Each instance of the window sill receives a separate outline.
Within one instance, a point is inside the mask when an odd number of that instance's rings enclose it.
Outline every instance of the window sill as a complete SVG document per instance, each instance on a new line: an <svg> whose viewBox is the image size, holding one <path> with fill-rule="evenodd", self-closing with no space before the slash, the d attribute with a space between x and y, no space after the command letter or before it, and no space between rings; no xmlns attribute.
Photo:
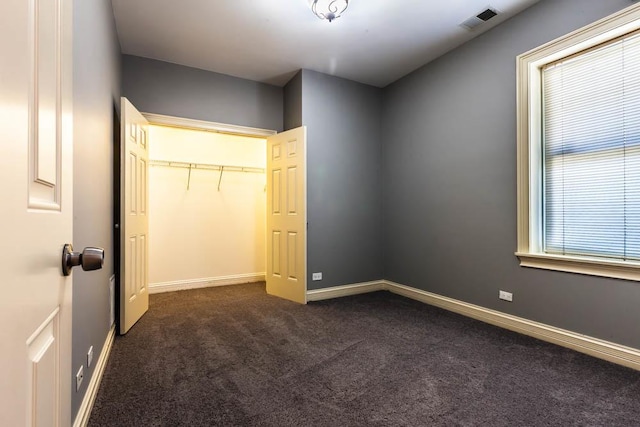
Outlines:
<svg viewBox="0 0 640 427"><path fill-rule="evenodd" d="M515 254L520 260L520 265L524 267L536 268L605 277L636 281L640 281L640 262L609 260L594 258L573 256L555 255L540 253L530 253L516 252Z"/></svg>

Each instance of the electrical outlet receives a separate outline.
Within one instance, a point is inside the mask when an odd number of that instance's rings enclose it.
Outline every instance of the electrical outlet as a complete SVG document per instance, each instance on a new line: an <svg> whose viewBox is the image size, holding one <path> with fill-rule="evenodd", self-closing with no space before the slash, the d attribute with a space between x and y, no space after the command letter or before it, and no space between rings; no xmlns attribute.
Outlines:
<svg viewBox="0 0 640 427"><path fill-rule="evenodd" d="M80 388L83 380L83 365L81 365L76 375L76 390L77 392Z"/></svg>
<svg viewBox="0 0 640 427"><path fill-rule="evenodd" d="M499 293L499 299L511 302L513 301L513 294L510 292L508 292L500 290Z"/></svg>
<svg viewBox="0 0 640 427"><path fill-rule="evenodd" d="M318 281L322 280L322 272L315 272L317 273L312 273L312 280L314 281Z"/></svg>
<svg viewBox="0 0 640 427"><path fill-rule="evenodd" d="M92 363L93 355L93 346L91 346L88 351L87 356L87 367L90 368Z"/></svg>

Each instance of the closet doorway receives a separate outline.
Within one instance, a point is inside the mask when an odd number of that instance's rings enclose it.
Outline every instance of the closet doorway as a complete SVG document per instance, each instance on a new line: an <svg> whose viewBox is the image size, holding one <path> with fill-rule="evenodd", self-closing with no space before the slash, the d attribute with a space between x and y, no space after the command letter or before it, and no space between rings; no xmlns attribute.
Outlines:
<svg viewBox="0 0 640 427"><path fill-rule="evenodd" d="M266 281L266 293L303 304L307 303L306 268L307 261L306 244L306 128L302 127L283 132L243 127L139 112L123 97L123 105L133 112L141 124L129 123L125 116L119 125L121 138L116 139L116 149L120 154L114 164L115 187L121 190L114 196L117 286L118 302L115 308L119 333L123 334L146 312L148 305L132 314L127 303L137 299L126 290L139 289L148 302L148 294L196 288ZM129 243L137 238L128 234L125 220L130 222L138 217L131 204L135 199L143 207L142 214L145 218L144 245L131 248ZM145 146L145 155L138 160L125 141ZM127 323L127 315L136 315Z"/></svg>
<svg viewBox="0 0 640 427"><path fill-rule="evenodd" d="M157 117L147 117L151 123L149 127L149 292L153 293L203 287L247 283L265 280L266 264L266 202L267 198L266 161L266 137L274 132L242 128L240 132L229 132L198 126L177 126L158 122Z"/></svg>

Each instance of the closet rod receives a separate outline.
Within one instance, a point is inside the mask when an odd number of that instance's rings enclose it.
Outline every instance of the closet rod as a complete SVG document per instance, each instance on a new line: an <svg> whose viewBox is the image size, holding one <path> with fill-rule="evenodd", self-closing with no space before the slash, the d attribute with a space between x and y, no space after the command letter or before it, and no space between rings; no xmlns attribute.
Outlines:
<svg viewBox="0 0 640 427"><path fill-rule="evenodd" d="M187 190L190 190L191 173L193 169L207 170L220 171L217 188L219 192L224 171L233 172L239 172L256 173L265 174L265 168L247 167L241 166L219 165L215 164L193 163L171 161L159 160L149 160L149 164L153 166L171 167L178 168L188 169Z"/></svg>
<svg viewBox="0 0 640 427"><path fill-rule="evenodd" d="M149 164L153 166L172 167L178 168L193 169L208 170L230 172L262 173L266 173L264 168L227 165L183 162L159 160L149 160Z"/></svg>

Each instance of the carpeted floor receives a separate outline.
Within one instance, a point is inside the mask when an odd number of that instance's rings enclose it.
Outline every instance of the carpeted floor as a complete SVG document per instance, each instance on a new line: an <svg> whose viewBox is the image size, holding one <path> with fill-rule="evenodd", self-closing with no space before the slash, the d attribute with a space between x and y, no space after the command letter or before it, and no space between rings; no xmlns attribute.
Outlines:
<svg viewBox="0 0 640 427"><path fill-rule="evenodd" d="M640 426L640 372L628 369L385 292L318 302L303 306L266 295L263 283L151 295L150 310L126 336L116 338L89 424L95 426L469 426Z"/></svg>

